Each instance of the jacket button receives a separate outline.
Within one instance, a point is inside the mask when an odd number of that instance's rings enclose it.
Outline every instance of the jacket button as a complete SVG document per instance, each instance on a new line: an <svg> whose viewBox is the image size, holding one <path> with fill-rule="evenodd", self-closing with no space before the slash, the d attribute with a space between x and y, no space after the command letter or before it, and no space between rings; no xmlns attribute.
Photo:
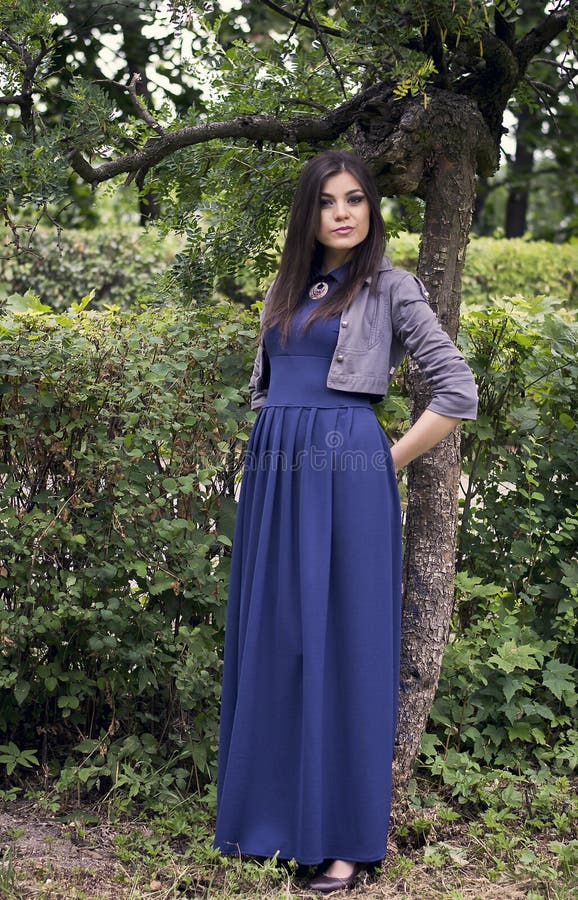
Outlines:
<svg viewBox="0 0 578 900"><path fill-rule="evenodd" d="M339 353L336 358L338 362L342 362L344 358L343 354Z"/></svg>
<svg viewBox="0 0 578 900"><path fill-rule="evenodd" d="M341 326L342 328L346 328L348 327L348 323L347 320L345 320L341 322Z"/></svg>

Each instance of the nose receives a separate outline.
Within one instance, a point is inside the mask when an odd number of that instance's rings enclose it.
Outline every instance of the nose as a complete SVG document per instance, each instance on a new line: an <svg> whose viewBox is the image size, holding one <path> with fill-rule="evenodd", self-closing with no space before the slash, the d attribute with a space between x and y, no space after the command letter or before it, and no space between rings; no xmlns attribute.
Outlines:
<svg viewBox="0 0 578 900"><path fill-rule="evenodd" d="M336 220L342 220L348 218L349 214L349 210L346 201L336 201L334 207L334 216Z"/></svg>

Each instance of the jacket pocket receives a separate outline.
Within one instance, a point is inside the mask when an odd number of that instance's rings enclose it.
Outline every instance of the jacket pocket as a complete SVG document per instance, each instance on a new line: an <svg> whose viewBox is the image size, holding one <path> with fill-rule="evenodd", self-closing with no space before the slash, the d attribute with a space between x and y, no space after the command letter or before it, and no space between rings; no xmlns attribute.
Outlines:
<svg viewBox="0 0 578 900"><path fill-rule="evenodd" d="M383 342L385 333L391 318L391 314L389 302L389 294L379 289L379 283L375 291L370 297L368 301L368 305L371 310L371 322L368 346L368 349L372 349L378 344Z"/></svg>

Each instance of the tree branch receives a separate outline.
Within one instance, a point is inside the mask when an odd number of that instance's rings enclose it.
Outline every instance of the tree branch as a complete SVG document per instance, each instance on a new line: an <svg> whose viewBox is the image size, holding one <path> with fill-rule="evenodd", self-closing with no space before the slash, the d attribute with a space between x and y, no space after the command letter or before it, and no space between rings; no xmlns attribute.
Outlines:
<svg viewBox="0 0 578 900"><path fill-rule="evenodd" d="M314 11L309 0L305 0L304 9L308 9L310 18L317 37L321 45L327 59L339 82L344 98L347 94L342 76L337 65L315 16Z"/></svg>
<svg viewBox="0 0 578 900"><path fill-rule="evenodd" d="M385 83L380 83L345 102L322 118L316 118L296 116L285 121L266 115L241 116L227 121L206 123L166 132L158 137L150 138L140 150L93 167L75 147L69 146L67 155L72 167L82 179L93 185L104 182L120 174L135 173L142 169L149 169L177 150L218 139L241 138L291 144L312 141L318 142L331 140L346 131L353 123L365 104L383 94L387 90Z"/></svg>
<svg viewBox="0 0 578 900"><path fill-rule="evenodd" d="M299 106L308 107L311 109L315 109L324 114L329 113L329 108L325 105L310 99L287 97L280 98L282 104L289 106Z"/></svg>
<svg viewBox="0 0 578 900"><path fill-rule="evenodd" d="M554 11L539 24L518 41L514 48L514 52L522 75L534 57L546 47L561 33L568 27L570 3L564 8Z"/></svg>
<svg viewBox="0 0 578 900"><path fill-rule="evenodd" d="M0 29L0 40L18 56L21 65L22 75L21 93L17 95L11 95L10 99L0 99L1 104L16 103L20 106L22 122L25 128L33 128L33 95L35 88L34 82L37 71L42 61L53 48L40 38L41 50L34 58L23 42L19 42L12 37L9 32L4 29Z"/></svg>
<svg viewBox="0 0 578 900"><path fill-rule="evenodd" d="M9 105L14 104L21 105L27 102L27 97L22 94L14 94L12 95L0 96L0 105Z"/></svg>
<svg viewBox="0 0 578 900"><path fill-rule="evenodd" d="M245 138L251 140L263 140L293 144L300 141L331 139L346 130L350 123L345 117L330 124L327 119L316 119L296 118L284 123L272 116L255 115L241 117L221 122L214 122L196 126L191 126L165 133L162 137L149 139L141 150L104 163L94 169L75 147L69 151L70 162L75 171L86 181L94 185L108 180L122 173L130 173L156 165L176 150L217 139L232 138Z"/></svg>
<svg viewBox="0 0 578 900"><path fill-rule="evenodd" d="M145 105L140 102L136 90L136 86L142 79L139 73L135 72L132 77L128 86L124 86L126 91L127 89L138 116L142 119L149 127L162 136L166 134L165 130L154 118Z"/></svg>
<svg viewBox="0 0 578 900"><path fill-rule="evenodd" d="M297 15L286 10L277 3L272 0L262 0L263 4L289 20L318 32L318 29L327 34L341 38L345 38L345 32L339 29L326 26L321 26L305 18L301 14Z"/></svg>

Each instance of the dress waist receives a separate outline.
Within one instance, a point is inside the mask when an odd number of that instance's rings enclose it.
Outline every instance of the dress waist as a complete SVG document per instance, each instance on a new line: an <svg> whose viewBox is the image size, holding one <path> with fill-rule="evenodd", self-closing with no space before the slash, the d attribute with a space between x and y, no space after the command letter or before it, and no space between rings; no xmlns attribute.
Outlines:
<svg viewBox="0 0 578 900"><path fill-rule="evenodd" d="M363 407L371 407L371 403L367 395L330 389L326 384L330 363L328 357L300 355L280 355L271 357L271 372L268 392L264 406L293 406L329 408L358 406Z"/></svg>

